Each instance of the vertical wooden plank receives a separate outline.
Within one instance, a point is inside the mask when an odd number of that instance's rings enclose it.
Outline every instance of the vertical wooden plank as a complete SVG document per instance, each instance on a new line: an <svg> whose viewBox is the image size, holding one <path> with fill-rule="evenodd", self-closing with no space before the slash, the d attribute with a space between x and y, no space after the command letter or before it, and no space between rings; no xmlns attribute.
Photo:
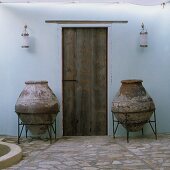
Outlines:
<svg viewBox="0 0 170 170"><path fill-rule="evenodd" d="M94 47L93 52L94 50L93 61L93 75L94 73L93 85L92 90L93 88L93 96L92 96L94 101L93 106L92 123L92 134L95 135L106 135L107 133L107 86L107 29L105 28L97 28L95 29L94 30Z"/></svg>
<svg viewBox="0 0 170 170"><path fill-rule="evenodd" d="M76 47L77 65L77 72L78 86L81 87L81 95L78 96L80 97L76 99L79 101L81 101L80 105L77 105L77 107L80 107L79 112L77 112L78 122L79 135L90 135L90 131L91 117L90 118L91 112L91 93L90 89L91 73L91 61L90 61L92 50L92 44L91 40L92 34L91 30L87 28L78 28L77 31L77 43Z"/></svg>
<svg viewBox="0 0 170 170"><path fill-rule="evenodd" d="M75 82L71 80L75 80L76 76L75 61L75 30L71 28L67 29L63 29L63 72L63 106L64 104L63 111L64 115L63 118L63 122L64 130L63 132L65 136L72 135L76 135L76 121L75 110L76 106L75 99Z"/></svg>

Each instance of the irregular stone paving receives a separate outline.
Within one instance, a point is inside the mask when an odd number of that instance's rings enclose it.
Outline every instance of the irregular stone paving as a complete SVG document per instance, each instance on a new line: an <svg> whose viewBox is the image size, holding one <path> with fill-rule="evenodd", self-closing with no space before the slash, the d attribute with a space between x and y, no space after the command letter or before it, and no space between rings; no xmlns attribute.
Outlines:
<svg viewBox="0 0 170 170"><path fill-rule="evenodd" d="M145 170L170 170L170 134L165 134L163 135L159 135L157 141L152 135L151 137L137 138L131 138L129 143L126 142L126 138L118 138L114 139L111 137L93 137L64 137L54 142L50 146L49 141L37 140L22 140L20 145L23 150L23 160L18 164L6 169L7 170L105 170L109 169L114 170L136 170L140 169ZM6 138L6 142L11 142L10 138Z"/></svg>

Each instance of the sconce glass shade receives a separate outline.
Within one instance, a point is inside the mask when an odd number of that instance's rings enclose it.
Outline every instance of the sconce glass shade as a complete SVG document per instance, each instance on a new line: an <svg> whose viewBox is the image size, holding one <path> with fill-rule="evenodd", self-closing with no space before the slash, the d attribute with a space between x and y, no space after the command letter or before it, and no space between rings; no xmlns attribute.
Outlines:
<svg viewBox="0 0 170 170"><path fill-rule="evenodd" d="M141 26L142 29L140 33L140 47L148 47L148 42L147 41L148 37L148 33L146 29L145 28L145 27L143 22Z"/></svg>
<svg viewBox="0 0 170 170"><path fill-rule="evenodd" d="M148 41L147 43L148 36L148 32L146 31L141 31L140 34L140 47L148 47Z"/></svg>
<svg viewBox="0 0 170 170"><path fill-rule="evenodd" d="M23 37L22 42L22 46L20 47L25 48L29 48L29 35L27 31L27 27L25 24L24 28L25 28L22 34L20 35Z"/></svg>

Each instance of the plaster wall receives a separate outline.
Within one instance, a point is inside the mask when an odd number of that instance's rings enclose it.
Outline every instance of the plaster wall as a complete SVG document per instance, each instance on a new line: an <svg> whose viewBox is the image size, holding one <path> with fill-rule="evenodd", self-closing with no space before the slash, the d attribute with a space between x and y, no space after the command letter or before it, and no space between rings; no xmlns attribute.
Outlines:
<svg viewBox="0 0 170 170"><path fill-rule="evenodd" d="M169 112L170 108L169 92L170 82L170 78L169 74L170 70L170 19L170 5L167 4L164 9L160 6L142 6L126 4L71 4L65 3L61 4L45 3L35 3L31 4L0 4L0 87L1 91L0 106L0 134L11 135L17 135L17 117L15 113L14 107L17 99L24 86L24 82L28 80L48 80L51 88L57 96L61 104L62 103L61 82L61 76L62 72L61 65L61 57L58 50L61 44L58 44L58 32L56 24L47 24L44 20L93 20L97 21L104 20L128 20L128 24L112 24L112 31L110 39L112 40L111 49L111 57L110 59L111 65L108 78L111 82L109 89L109 103L111 104L113 97L118 90L122 79L142 79L144 86L154 100L156 105L157 124L159 133L165 133L170 132L170 123L169 125L170 116ZM139 33L143 21L148 31L148 48L143 48L139 47ZM21 43L22 39L21 34L26 23L28 26L28 31L30 35L30 49L21 49ZM59 113L57 120L57 134L62 135L62 113ZM111 112L109 111L109 128L108 133L112 136L112 123ZM148 133L152 133L147 125L144 130ZM124 133L124 128L119 128L119 134Z"/></svg>

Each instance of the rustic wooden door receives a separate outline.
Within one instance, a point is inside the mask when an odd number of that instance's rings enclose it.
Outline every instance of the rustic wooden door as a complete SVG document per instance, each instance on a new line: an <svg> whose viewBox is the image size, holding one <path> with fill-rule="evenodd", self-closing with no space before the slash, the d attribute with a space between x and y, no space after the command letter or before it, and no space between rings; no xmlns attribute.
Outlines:
<svg viewBox="0 0 170 170"><path fill-rule="evenodd" d="M64 136L75 136L98 135L107 135L107 28L63 28L62 34L63 34L63 86L63 132Z"/></svg>

